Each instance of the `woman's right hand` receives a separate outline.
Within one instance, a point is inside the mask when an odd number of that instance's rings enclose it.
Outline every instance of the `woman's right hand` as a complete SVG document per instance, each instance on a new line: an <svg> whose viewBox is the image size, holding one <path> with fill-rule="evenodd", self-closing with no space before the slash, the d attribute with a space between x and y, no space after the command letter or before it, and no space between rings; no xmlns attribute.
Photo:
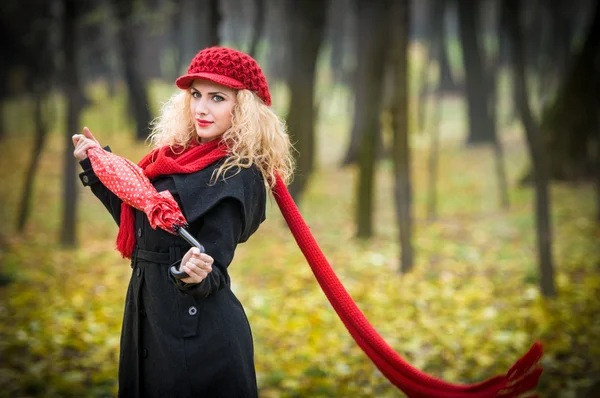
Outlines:
<svg viewBox="0 0 600 398"><path fill-rule="evenodd" d="M75 148L73 153L75 158L81 161L87 158L87 150L91 148L96 146L100 147L99 143L92 134L90 130L86 126L83 129L83 135L79 134L72 135L72 140Z"/></svg>

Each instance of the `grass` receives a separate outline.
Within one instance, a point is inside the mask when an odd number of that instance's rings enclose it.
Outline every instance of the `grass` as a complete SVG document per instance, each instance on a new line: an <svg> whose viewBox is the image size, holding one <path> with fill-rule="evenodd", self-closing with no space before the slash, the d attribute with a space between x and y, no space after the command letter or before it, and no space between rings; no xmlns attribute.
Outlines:
<svg viewBox="0 0 600 398"><path fill-rule="evenodd" d="M391 165L386 161L379 163L376 183L375 236L367 241L356 240L353 216L356 168L339 168L352 118L347 89L328 85L317 125L318 166L301 204L301 211L337 274L362 310L386 341L412 364L433 375L453 382L473 383L503 372L538 338L545 343L544 372L539 389L541 397L572 397L600 377L600 324L599 229L594 220L595 194L591 185L552 184L551 190L557 298L545 299L539 295L532 190L516 184L528 163L522 135L517 126L505 126L502 134L512 207L500 209L491 148L464 148L464 111L461 99L450 96L444 100L438 191L439 219L431 223L426 216L426 192L429 139L426 133L412 135L412 168L415 226L413 240L416 256L414 272L400 276L398 237L393 206ZM0 397L115 396L119 335L124 297L131 268L113 249L116 229L113 221L93 195L81 187L78 196L78 248L65 250L57 244L61 221L64 145L62 123L54 122L36 182L31 216L24 234L16 235L13 225L32 139L28 113L28 101L9 103L10 130L3 144L0 222L0 269L14 281L0 290ZM268 204L268 219L248 242L240 246L230 269L234 290L245 307L253 329L261 397L396 397L403 396L377 370L355 344L324 297L278 211L275 200ZM82 116L81 125L88 125L103 144L109 144L113 151L137 162L148 148L134 141L131 125L124 115L122 86L115 98L109 98L100 83L87 88L94 103ZM169 95L171 88L155 81L151 90L153 110ZM285 112L287 88L275 85L272 90L281 115ZM63 121L65 111L59 96L48 103L48 113Z"/></svg>

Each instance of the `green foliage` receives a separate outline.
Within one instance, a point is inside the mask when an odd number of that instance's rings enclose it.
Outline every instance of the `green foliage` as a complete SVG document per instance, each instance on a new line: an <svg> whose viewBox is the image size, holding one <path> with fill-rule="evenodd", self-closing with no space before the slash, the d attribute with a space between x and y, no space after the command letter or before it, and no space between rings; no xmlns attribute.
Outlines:
<svg viewBox="0 0 600 398"><path fill-rule="evenodd" d="M355 169L335 169L351 119L343 87L325 91L330 99L323 101L318 129L320 166L304 197L301 209L312 231L346 288L371 322L388 343L415 367L452 382L473 383L503 372L539 338L545 343L544 372L539 391L543 397L568 397L584 389L600 374L600 286L598 240L600 232L593 219L594 193L590 186L552 186L555 266L559 296L551 301L539 296L532 190L516 188L517 178L527 156L519 133L511 130L504 136L512 209L500 211L490 149L462 149L462 120L453 113L444 119L438 190L440 220L426 223L427 141L423 135L413 137L413 166L416 260L413 274L398 275L399 257L392 192L392 169L386 161L379 166L376 193L376 237L366 242L354 240L353 202ZM0 220L0 270L15 281L0 290L0 397L108 397L116 394L119 336L125 292L131 268L113 249L117 226L91 193L81 188L78 225L80 248L68 251L56 246L61 210L63 139L59 123L55 125L43 157L36 185L32 216L23 236L14 236L12 228L31 136L10 132L0 164L2 174ZM380 374L353 341L326 300L272 200L268 207L268 218L256 235L239 247L231 269L234 290L246 308L253 330L261 397L396 397L403 396ZM110 100L99 86L89 88L95 103L83 116L82 125L88 125L103 144L110 144L113 151L138 161L147 149L135 141L122 111L123 93ZM153 97L165 99L166 87L152 87ZM455 99L444 101L448 110L459 105Z"/></svg>

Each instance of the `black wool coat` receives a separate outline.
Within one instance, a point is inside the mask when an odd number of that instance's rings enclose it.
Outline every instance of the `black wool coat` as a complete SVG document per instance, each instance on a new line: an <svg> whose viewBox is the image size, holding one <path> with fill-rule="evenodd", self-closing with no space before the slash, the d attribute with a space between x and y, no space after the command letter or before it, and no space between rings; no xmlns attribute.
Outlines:
<svg viewBox="0 0 600 398"><path fill-rule="evenodd" d="M254 233L265 218L266 192L260 171L255 167L241 169L237 174L229 172L226 179L220 178L214 185L209 184L213 171L222 164L222 160L200 171L185 175L160 176L151 181L159 192L168 189L179 204L190 225L188 229L214 259L213 270L200 284L185 284L169 275L169 266L179 261L191 246L183 239L159 229L152 229L145 214L135 210L135 230L137 243L131 261L132 273L126 297L121 339L119 371L119 397L200 397L247 398L258 397L251 330L242 306L230 288L229 266L233 258L237 244L244 242ZM84 170L80 175L81 179L103 203L118 224L120 220L121 201L100 182L93 172L89 159L80 162Z"/></svg>

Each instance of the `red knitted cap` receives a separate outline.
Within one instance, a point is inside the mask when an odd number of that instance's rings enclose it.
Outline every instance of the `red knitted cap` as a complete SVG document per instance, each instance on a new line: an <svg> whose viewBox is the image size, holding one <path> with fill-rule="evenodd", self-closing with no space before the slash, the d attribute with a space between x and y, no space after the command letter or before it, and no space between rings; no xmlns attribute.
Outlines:
<svg viewBox="0 0 600 398"><path fill-rule="evenodd" d="M233 49L222 47L209 47L198 52L191 62L186 75L179 77L176 81L176 85L181 89L188 89L194 80L199 79L209 80L222 85L235 89L247 89L255 92L264 102L267 106L271 106L271 99L266 79L258 63L250 56L242 52Z"/></svg>

